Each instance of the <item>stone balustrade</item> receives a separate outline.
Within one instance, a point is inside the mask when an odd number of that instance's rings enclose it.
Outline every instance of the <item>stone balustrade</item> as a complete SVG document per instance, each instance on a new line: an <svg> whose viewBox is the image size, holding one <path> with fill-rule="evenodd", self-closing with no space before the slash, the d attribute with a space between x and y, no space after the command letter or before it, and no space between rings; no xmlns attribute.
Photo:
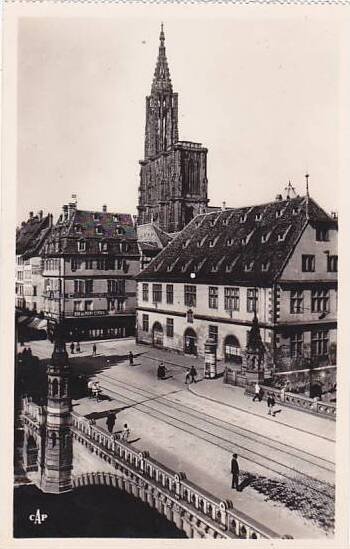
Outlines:
<svg viewBox="0 0 350 549"><path fill-rule="evenodd" d="M269 394L273 395L276 401L276 403L299 409L335 420L336 418L336 405L337 404L319 401L315 401L311 398L302 395L284 391L284 398L281 396L282 390L272 387L261 385L261 387L264 392L263 398L266 399ZM245 393L253 395L254 391L254 386L247 386Z"/></svg>
<svg viewBox="0 0 350 549"><path fill-rule="evenodd" d="M73 437L102 460L116 468L117 474L106 472L87 473L72 479L75 487L90 484L97 484L114 485L129 492L160 512L172 521L190 537L237 538L246 539L279 538L278 534L263 525L256 522L233 507L232 502L228 500L223 501L207 492L188 480L184 472L175 472L150 457L148 452L135 450L130 444L119 440L114 440L112 436L104 432L100 427L91 424L88 420L73 411L72 416L72 427Z"/></svg>

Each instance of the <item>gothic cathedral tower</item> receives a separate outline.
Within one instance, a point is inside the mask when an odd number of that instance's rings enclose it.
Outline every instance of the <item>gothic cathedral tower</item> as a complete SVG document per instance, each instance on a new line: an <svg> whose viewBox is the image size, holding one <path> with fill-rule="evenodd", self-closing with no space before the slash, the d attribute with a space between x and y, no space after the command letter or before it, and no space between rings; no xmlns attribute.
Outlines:
<svg viewBox="0 0 350 549"><path fill-rule="evenodd" d="M50 362L48 366L48 391L44 464L41 485L42 491L50 493L60 493L68 491L72 488L71 474L72 466L72 438L70 426L71 426L71 399L69 389L69 381L70 367L68 361L68 357L63 339L59 335L55 341L53 354Z"/></svg>
<svg viewBox="0 0 350 549"><path fill-rule="evenodd" d="M141 225L153 222L166 232L171 233L179 231L198 213L208 204L207 193L207 150L199 143L178 140L178 94L173 92L172 84L165 49L165 38L162 24L160 35L159 51L151 91L151 95L146 98L146 120L144 160L141 161L138 213L138 224Z"/></svg>

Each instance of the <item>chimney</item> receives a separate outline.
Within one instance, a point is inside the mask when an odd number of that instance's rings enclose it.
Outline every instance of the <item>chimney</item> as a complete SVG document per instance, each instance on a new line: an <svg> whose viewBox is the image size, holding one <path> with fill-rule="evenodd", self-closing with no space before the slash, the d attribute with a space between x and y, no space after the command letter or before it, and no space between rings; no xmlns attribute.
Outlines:
<svg viewBox="0 0 350 549"><path fill-rule="evenodd" d="M331 213L331 217L335 220L339 219L338 218L338 213L336 211L332 211Z"/></svg>
<svg viewBox="0 0 350 549"><path fill-rule="evenodd" d="M69 219L71 219L73 215L76 210L77 206L77 203L75 202L70 202L68 205L68 215Z"/></svg>
<svg viewBox="0 0 350 549"><path fill-rule="evenodd" d="M104 213L108 212L107 211L107 206L105 203L102 207L103 214Z"/></svg>
<svg viewBox="0 0 350 549"><path fill-rule="evenodd" d="M278 201L282 201L283 199L282 195L281 194L277 194L275 200Z"/></svg>
<svg viewBox="0 0 350 549"><path fill-rule="evenodd" d="M33 217L33 211L30 211L29 214L29 219L32 219Z"/></svg>
<svg viewBox="0 0 350 549"><path fill-rule="evenodd" d="M53 214L49 213L51 214L48 214L48 228L51 228L53 225Z"/></svg>
<svg viewBox="0 0 350 549"><path fill-rule="evenodd" d="M225 211L226 209L226 203L224 200L222 203L222 211Z"/></svg>
<svg viewBox="0 0 350 549"><path fill-rule="evenodd" d="M38 213L38 219L41 221L43 218L43 210L39 210Z"/></svg>

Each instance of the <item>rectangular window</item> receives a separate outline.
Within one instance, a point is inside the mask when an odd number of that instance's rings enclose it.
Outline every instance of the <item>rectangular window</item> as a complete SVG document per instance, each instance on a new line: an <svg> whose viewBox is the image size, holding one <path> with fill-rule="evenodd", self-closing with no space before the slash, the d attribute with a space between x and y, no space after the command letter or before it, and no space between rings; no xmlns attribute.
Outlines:
<svg viewBox="0 0 350 549"><path fill-rule="evenodd" d="M327 258L327 271L330 272L338 272L338 256L336 255L329 255Z"/></svg>
<svg viewBox="0 0 350 549"><path fill-rule="evenodd" d="M77 259L73 258L71 260L71 269L72 271L76 271L77 269Z"/></svg>
<svg viewBox="0 0 350 549"><path fill-rule="evenodd" d="M115 300L110 298L108 298L107 301L107 310L110 311L114 311L115 307Z"/></svg>
<svg viewBox="0 0 350 549"><path fill-rule="evenodd" d="M73 308L74 306L74 312L80 311L81 309L81 301L74 301Z"/></svg>
<svg viewBox="0 0 350 549"><path fill-rule="evenodd" d="M327 228L326 227L318 226L316 229L316 241L328 241L329 239L329 232Z"/></svg>
<svg viewBox="0 0 350 549"><path fill-rule="evenodd" d="M304 295L303 290L297 289L293 290L291 290L290 295L290 313L293 314L299 314L304 312Z"/></svg>
<svg viewBox="0 0 350 549"><path fill-rule="evenodd" d="M33 286L33 296L37 296L37 286Z"/></svg>
<svg viewBox="0 0 350 549"><path fill-rule="evenodd" d="M166 321L166 333L167 337L173 337L174 335L174 322L172 318L167 318Z"/></svg>
<svg viewBox="0 0 350 549"><path fill-rule="evenodd" d="M148 332L149 330L149 315L145 314L143 314L142 317L142 329L144 332Z"/></svg>
<svg viewBox="0 0 350 549"><path fill-rule="evenodd" d="M296 332L290 336L290 352L291 358L294 358L302 356L303 352L303 332Z"/></svg>
<svg viewBox="0 0 350 549"><path fill-rule="evenodd" d="M311 291L311 312L316 313L329 312L329 289L317 289Z"/></svg>
<svg viewBox="0 0 350 549"><path fill-rule="evenodd" d="M210 286L209 289L209 308L216 309L218 308L218 287L214 287Z"/></svg>
<svg viewBox="0 0 350 549"><path fill-rule="evenodd" d="M185 285L184 288L184 302L185 306L190 307L195 307L196 305L196 286L190 285Z"/></svg>
<svg viewBox="0 0 350 549"><path fill-rule="evenodd" d="M302 255L302 272L314 272L315 270L315 255Z"/></svg>
<svg viewBox="0 0 350 549"><path fill-rule="evenodd" d="M218 326L214 325L209 325L208 332L208 334L209 338L213 339L215 342L216 344L218 341Z"/></svg>
<svg viewBox="0 0 350 549"><path fill-rule="evenodd" d="M320 330L311 332L311 353L313 357L318 356L324 356L328 354L329 333L328 330Z"/></svg>
<svg viewBox="0 0 350 549"><path fill-rule="evenodd" d="M97 261L97 265L96 265L98 270L106 270L106 263L105 259L98 259Z"/></svg>
<svg viewBox="0 0 350 549"><path fill-rule="evenodd" d="M93 309L93 302L90 300L86 301L85 302L85 311L92 311Z"/></svg>
<svg viewBox="0 0 350 549"><path fill-rule="evenodd" d="M171 284L167 284L166 287L166 303L169 304L173 304L173 285Z"/></svg>
<svg viewBox="0 0 350 549"><path fill-rule="evenodd" d="M239 311L240 306L239 295L239 288L235 288L225 287L224 291L225 303L225 310L230 311L232 310Z"/></svg>
<svg viewBox="0 0 350 549"><path fill-rule="evenodd" d="M149 300L149 288L148 283L143 283L142 286L142 297L143 301L148 302Z"/></svg>
<svg viewBox="0 0 350 549"><path fill-rule="evenodd" d="M93 293L93 280L91 279L89 279L85 281L85 293Z"/></svg>
<svg viewBox="0 0 350 549"><path fill-rule="evenodd" d="M152 291L153 303L161 303L162 301L162 284L153 284L152 287Z"/></svg>
<svg viewBox="0 0 350 549"><path fill-rule="evenodd" d="M253 313L251 312L257 311L258 305L258 290L255 288L248 288L247 291L247 312Z"/></svg>

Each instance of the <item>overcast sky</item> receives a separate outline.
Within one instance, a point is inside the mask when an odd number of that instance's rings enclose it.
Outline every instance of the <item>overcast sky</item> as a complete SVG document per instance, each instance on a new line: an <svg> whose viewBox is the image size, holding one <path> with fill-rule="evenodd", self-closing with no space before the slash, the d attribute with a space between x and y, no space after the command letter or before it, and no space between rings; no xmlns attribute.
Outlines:
<svg viewBox="0 0 350 549"><path fill-rule="evenodd" d="M202 18L198 10L198 18L171 17L164 20L167 54L174 90L179 93L179 139L200 142L208 148L208 172L210 205L219 205L225 200L228 206L240 206L272 200L282 192L290 179L300 195L305 193L304 173L309 172L311 195L327 210L337 209L338 145L338 50L336 25L333 19L300 17L278 18ZM143 157L145 115L145 96L149 94L157 56L161 18L152 17L131 19L103 18L98 19L26 18L20 21L18 40L18 221L25 219L29 211L42 209L57 214L73 193L77 193L79 208L99 210L105 202L111 211L136 213L139 166L138 161Z"/></svg>

